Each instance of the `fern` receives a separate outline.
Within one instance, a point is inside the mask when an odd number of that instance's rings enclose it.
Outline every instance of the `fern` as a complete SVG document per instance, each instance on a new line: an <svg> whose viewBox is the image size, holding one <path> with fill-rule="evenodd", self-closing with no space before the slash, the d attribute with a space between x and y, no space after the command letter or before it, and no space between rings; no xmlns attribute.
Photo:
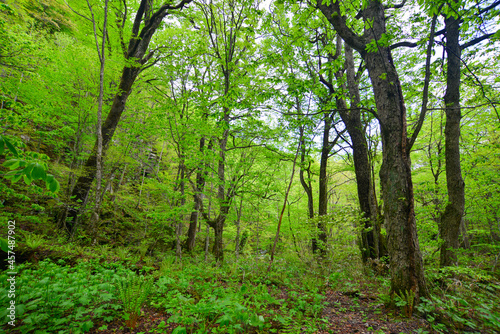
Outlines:
<svg viewBox="0 0 500 334"><path fill-rule="evenodd" d="M141 311L141 309L151 291L153 283L151 279L147 279L142 276L130 275L116 283L117 293L118 297L123 303L124 316L126 325L130 328L135 328L138 319Z"/></svg>

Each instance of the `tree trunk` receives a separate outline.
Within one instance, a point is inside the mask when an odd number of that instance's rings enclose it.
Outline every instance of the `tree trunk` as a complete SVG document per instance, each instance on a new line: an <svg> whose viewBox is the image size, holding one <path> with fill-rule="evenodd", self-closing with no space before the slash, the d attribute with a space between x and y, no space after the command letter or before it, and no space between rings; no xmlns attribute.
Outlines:
<svg viewBox="0 0 500 334"><path fill-rule="evenodd" d="M182 153L181 153L179 166L178 167L180 172L178 181L179 185L180 199L177 205L183 207L185 204L185 173L186 169L184 161L184 157ZM182 212L178 218L178 223L176 229L176 256L178 261L182 260L182 255L181 240L183 225L183 220L184 218Z"/></svg>
<svg viewBox="0 0 500 334"><path fill-rule="evenodd" d="M213 252L217 263L219 264L223 263L224 259L224 255L223 234L223 230L225 222L225 216L219 215L216 220L213 229L214 227L214 245Z"/></svg>
<svg viewBox="0 0 500 334"><path fill-rule="evenodd" d="M196 176L196 189L194 189L194 193L193 197L194 201L194 207L190 217L190 222L188 232L187 244L187 248L188 252L192 252L194 249L196 238L196 231L199 214L199 211L201 207L201 197L205 184L205 179L206 171L203 170L203 164L200 162ZM202 156L205 145L205 138L201 137L199 144L199 151ZM208 148L210 149L211 144Z"/></svg>
<svg viewBox="0 0 500 334"><path fill-rule="evenodd" d="M103 148L102 127L102 115L104 92L104 82L105 60L105 47L107 28L108 0L105 1L104 8L104 21L102 30L103 36L99 50L99 42L98 40L96 23L92 9L92 8L88 0L87 0L87 4L91 12L93 26L94 36L100 61L99 82L98 108L97 117L96 134L97 138L96 143L96 183L95 206L91 221L91 230L93 242L95 245L97 236L97 227L100 215L101 199L101 193L102 173L103 169L102 162L103 162L102 155Z"/></svg>
<svg viewBox="0 0 500 334"><path fill-rule="evenodd" d="M240 201L239 210L237 205L235 205L235 209L237 214L236 227L237 225L237 231L235 243L235 249L236 261L238 261L240 252L240 237L241 223L241 219L243 200L243 196L241 196Z"/></svg>
<svg viewBox="0 0 500 334"><path fill-rule="evenodd" d="M191 213L190 217L190 221L188 229L187 244L186 242L188 252L192 252L194 250L196 239L196 233L198 221L199 211L199 205L196 199L195 198L193 211Z"/></svg>
<svg viewBox="0 0 500 334"><path fill-rule="evenodd" d="M445 140L445 152L446 174L448 197L448 202L442 215L439 227L440 235L443 240L440 251L440 266L449 266L457 264L457 257L454 251L460 246L459 242L460 228L464 212L465 204L465 187L461 172L459 140L460 140L460 121L461 117L460 98L460 79L461 67L460 63L461 51L459 43L459 30L460 24L459 19L451 17L445 19L446 39L446 48L448 64L447 69L447 89L444 99L446 111Z"/></svg>
<svg viewBox="0 0 500 334"><path fill-rule="evenodd" d="M301 185L302 185L307 196L308 202L308 217L313 219L314 215L314 207L312 187L310 179L310 161L308 164L308 168L305 167L306 151L304 133L304 126L300 126L300 132L301 154L301 159L300 170L299 174ZM307 182L304 176L305 171L307 174Z"/></svg>
<svg viewBox="0 0 500 334"><path fill-rule="evenodd" d="M364 127L361 121L359 88L355 75L353 52L352 48L345 44L345 69L347 76L347 82L351 103L351 107L347 112L345 103L339 108L341 117L345 125L351 139L356 180L359 205L364 218L365 218L364 229L361 233L361 250L363 263L366 263L368 259L375 259L380 258L380 243L381 239L380 232L380 226L378 223L378 213L375 195L375 191L371 176L371 167L368 155L368 145L365 136Z"/></svg>
<svg viewBox="0 0 500 334"><path fill-rule="evenodd" d="M224 123L227 124L227 128L223 130L222 138L220 139L218 169L218 192L217 196L219 203L220 211L212 226L214 229L214 255L217 263L222 263L224 259L223 248L223 240L222 238L225 221L230 208L231 196L227 196L225 192L225 185L226 181L225 177L226 149L229 132L229 110L225 108L224 117Z"/></svg>
<svg viewBox="0 0 500 334"><path fill-rule="evenodd" d="M319 182L318 214L319 217L327 215L328 209L328 183L327 174L328 158L333 146L330 144L329 137L332 121L331 115L327 113L324 117L324 123L323 136L320 161ZM327 236L325 222L320 218L317 227L319 232L318 236L319 242L316 246L316 250L313 246L313 253L315 253L319 250L322 257L326 254Z"/></svg>
<svg viewBox="0 0 500 334"><path fill-rule="evenodd" d="M210 228L207 224L206 232L205 245L205 254L204 259L206 263L208 260L209 241Z"/></svg>

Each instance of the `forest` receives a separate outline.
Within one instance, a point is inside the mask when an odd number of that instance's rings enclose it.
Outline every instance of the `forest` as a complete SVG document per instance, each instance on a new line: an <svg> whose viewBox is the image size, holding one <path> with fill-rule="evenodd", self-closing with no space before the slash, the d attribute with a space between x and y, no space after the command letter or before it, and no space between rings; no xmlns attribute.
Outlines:
<svg viewBox="0 0 500 334"><path fill-rule="evenodd" d="M0 333L500 333L500 0L0 0Z"/></svg>

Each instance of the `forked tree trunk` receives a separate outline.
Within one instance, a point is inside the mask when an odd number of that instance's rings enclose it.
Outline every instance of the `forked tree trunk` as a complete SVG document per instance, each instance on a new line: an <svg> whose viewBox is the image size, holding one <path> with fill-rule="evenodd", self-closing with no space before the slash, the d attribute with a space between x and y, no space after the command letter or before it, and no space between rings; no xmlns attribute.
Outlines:
<svg viewBox="0 0 500 334"><path fill-rule="evenodd" d="M390 47L375 43L375 49L368 52L366 47L371 40L380 41L382 36L386 32L384 7L382 3L375 1L369 1L362 13L366 28L364 36L358 36L347 26L346 18L342 16L339 2L331 1L328 5L322 1L318 0L317 5L345 42L358 51L364 59L372 85L380 124L383 150L383 161L380 173L384 203L384 212L386 220L388 252L390 259L391 281L391 293L404 294L413 291L417 302L419 297L428 295L424 272L423 263L417 235L414 206L413 187L411 175L410 153L407 147L408 143L405 105L398 74L393 62Z"/></svg>

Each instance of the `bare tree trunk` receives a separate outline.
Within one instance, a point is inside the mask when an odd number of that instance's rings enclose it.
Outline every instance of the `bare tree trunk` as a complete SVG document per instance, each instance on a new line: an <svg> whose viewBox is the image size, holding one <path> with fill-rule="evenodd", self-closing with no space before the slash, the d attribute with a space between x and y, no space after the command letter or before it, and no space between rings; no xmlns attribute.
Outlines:
<svg viewBox="0 0 500 334"><path fill-rule="evenodd" d="M286 208L287 200L288 202L288 197L291 187L293 180L293 179L295 172L296 163L300 148L301 145L300 140L294 157L292 171L287 189L285 193L285 196L281 212L279 217L277 229L275 238L271 252L271 256L270 261L267 272L269 273L271 269L274 259L274 258L277 242L279 238L280 231L283 215Z"/></svg>
<svg viewBox="0 0 500 334"><path fill-rule="evenodd" d="M210 227L208 224L206 230L205 247L205 255L204 259L206 263L208 260L209 245L209 241Z"/></svg>
<svg viewBox="0 0 500 334"><path fill-rule="evenodd" d="M182 207L185 205L185 169L184 158L181 154L181 161L179 165L180 172L179 177L180 179L178 180L179 184L179 189L181 198L178 204ZM178 216L178 223L176 229L176 256L179 263L182 259L182 255L181 240L183 225L183 216L181 213L179 218Z"/></svg>
<svg viewBox="0 0 500 334"><path fill-rule="evenodd" d="M99 220L101 201L102 165L103 139L101 130L104 87L105 54L105 48L107 28L108 0L105 0L104 9L104 19L102 33L103 35L100 47L99 45L96 23L92 7L88 0L86 1L91 14L95 42L96 44L96 50L98 54L100 62L99 81L98 109L97 113L96 136L97 134L96 163L96 182L95 205L91 220L91 231L94 245L96 243L97 231L97 227Z"/></svg>
<svg viewBox="0 0 500 334"><path fill-rule="evenodd" d="M371 174L371 167L368 152L368 145L364 131L364 127L361 121L359 86L355 73L353 51L350 46L345 45L345 69L347 76L347 87L349 92L351 103L351 108L347 111L347 106L344 102L340 109L340 115L345 125L351 139L359 205L365 219L364 225L364 229L361 233L361 247L362 259L365 264L368 259L376 259L380 257L381 246L380 225L378 222L377 208L375 194Z"/></svg>
<svg viewBox="0 0 500 334"><path fill-rule="evenodd" d="M203 190L205 186L205 182L206 174L208 169L203 167L204 163L200 163L198 169L196 176L196 182L193 197L194 203L194 207L190 217L190 222L188 231L187 248L188 252L192 252L194 249L196 238L196 231L198 220L199 215L199 211L201 208L201 197ZM204 153L205 143L205 138L201 137L199 144L199 152L202 157ZM209 143L208 149L211 150L211 144Z"/></svg>
<svg viewBox="0 0 500 334"><path fill-rule="evenodd" d="M448 64L447 69L447 88L444 100L446 109L445 144L446 175L448 195L448 202L442 215L439 227L440 235L443 240L440 251L440 266L449 266L457 264L457 257L454 251L459 248L459 241L460 229L463 217L465 205L465 185L461 174L460 153L459 141L460 139L460 122L461 118L460 97L460 79L461 67L460 63L461 51L459 43L459 35L460 21L452 16L445 19L446 39L446 48Z"/></svg>
<svg viewBox="0 0 500 334"><path fill-rule="evenodd" d="M237 225L237 231L235 243L235 247L236 261L238 261L240 252L240 235L241 219L243 200L243 196L241 196L240 200L239 211L237 205L235 205L235 209L237 214L236 227Z"/></svg>
<svg viewBox="0 0 500 334"><path fill-rule="evenodd" d="M312 188L310 174L310 168L311 164L309 161L307 164L307 168L305 167L306 163L306 150L304 134L304 126L300 126L299 132L300 131L301 153L300 170L299 174L301 185L302 185L307 196L308 202L308 217L313 219L314 215L314 205ZM303 173L307 172L307 181L305 178Z"/></svg>

